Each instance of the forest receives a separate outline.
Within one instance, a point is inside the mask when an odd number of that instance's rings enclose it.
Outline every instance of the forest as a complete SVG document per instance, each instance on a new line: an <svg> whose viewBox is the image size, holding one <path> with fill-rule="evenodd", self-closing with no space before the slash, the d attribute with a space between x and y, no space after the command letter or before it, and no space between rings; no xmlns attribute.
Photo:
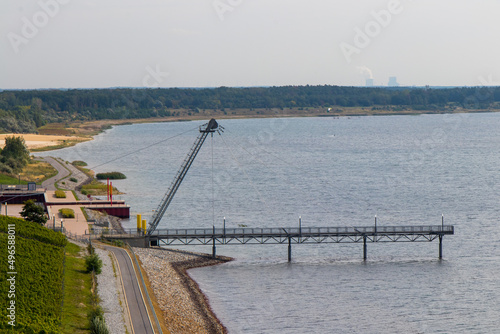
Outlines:
<svg viewBox="0 0 500 334"><path fill-rule="evenodd" d="M186 110L190 115L205 110L217 110L222 111L234 109L267 110L274 108L289 108L301 110L305 108L330 108L337 111L347 107L369 108L373 110L409 110L427 112L453 112L457 110L484 111L500 109L500 87L464 87L450 88L404 87L391 88L383 87L348 87L323 85L325 86L293 86L234 88L226 87L197 89L191 88L124 88L52 90L13 90L0 92L0 132L11 132L18 133L35 132L38 127L48 123L110 119L127 119L174 116L177 110Z"/></svg>

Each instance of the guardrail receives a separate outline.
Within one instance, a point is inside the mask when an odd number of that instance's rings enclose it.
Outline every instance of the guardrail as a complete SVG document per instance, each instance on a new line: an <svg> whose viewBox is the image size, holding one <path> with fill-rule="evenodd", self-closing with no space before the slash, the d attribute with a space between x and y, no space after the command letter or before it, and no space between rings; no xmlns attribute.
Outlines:
<svg viewBox="0 0 500 334"><path fill-rule="evenodd" d="M365 234L369 235L380 234L396 234L401 233L405 234L414 233L429 233L450 234L454 234L454 226L450 225L421 225L419 226L377 226L325 227L312 227L266 228L236 228L188 229L159 229L153 232L150 236L155 237L163 237L192 236L197 237L201 236L242 235L312 235L324 234L331 235L346 234L361 235ZM124 229L125 233L110 230L108 231L102 230L93 232L93 234L112 235L144 236L143 232L137 232L137 229Z"/></svg>

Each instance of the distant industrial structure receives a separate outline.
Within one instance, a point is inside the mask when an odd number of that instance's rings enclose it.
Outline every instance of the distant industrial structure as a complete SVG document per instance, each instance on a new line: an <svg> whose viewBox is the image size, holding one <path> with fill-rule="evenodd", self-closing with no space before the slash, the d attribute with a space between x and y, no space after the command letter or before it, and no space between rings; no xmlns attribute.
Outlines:
<svg viewBox="0 0 500 334"><path fill-rule="evenodd" d="M374 85L374 80L371 78L367 79L366 80L366 87L373 87Z"/></svg>
<svg viewBox="0 0 500 334"><path fill-rule="evenodd" d="M397 81L397 77L393 76L394 77L389 77L388 86L391 87L399 87L399 83Z"/></svg>

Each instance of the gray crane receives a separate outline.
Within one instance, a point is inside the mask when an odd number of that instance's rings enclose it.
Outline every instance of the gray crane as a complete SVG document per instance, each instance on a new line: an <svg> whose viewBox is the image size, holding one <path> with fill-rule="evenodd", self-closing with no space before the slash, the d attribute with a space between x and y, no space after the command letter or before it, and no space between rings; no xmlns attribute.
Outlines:
<svg viewBox="0 0 500 334"><path fill-rule="evenodd" d="M219 126L219 125L215 119L211 119L210 121L199 128L200 133L180 168L178 172L155 212L150 223L146 233L149 237L156 229L163 216L171 202L175 194L187 173L195 158L209 134L212 134L217 131L219 135L223 128Z"/></svg>

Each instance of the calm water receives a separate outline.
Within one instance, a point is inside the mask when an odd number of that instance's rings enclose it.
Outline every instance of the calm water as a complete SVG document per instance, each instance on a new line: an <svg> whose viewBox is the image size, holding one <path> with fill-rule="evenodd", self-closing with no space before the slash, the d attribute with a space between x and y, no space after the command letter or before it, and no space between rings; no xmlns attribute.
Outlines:
<svg viewBox="0 0 500 334"><path fill-rule="evenodd" d="M303 226L332 226L371 225L376 214L378 225L439 224L444 213L445 223L455 225L456 235L444 238L444 261L437 261L438 243L368 244L368 262L362 262L362 245L294 245L293 263L287 264L287 245L221 246L216 250L220 254L236 257L236 261L220 266L189 271L208 297L215 312L231 333L500 333L500 232L498 228L500 189L500 114L467 114L378 117L224 120L220 122L226 129L224 135L208 138L159 227L221 227L224 216L228 227L296 226L301 215ZM118 170L126 174L128 179L113 183L127 195L118 196L131 204L133 214L141 213L149 218L156 208L197 135L196 129L202 122L120 125L98 136L94 141L50 153L70 161L83 159L98 172ZM211 252L211 248L197 247L192 250ZM134 227L132 221L123 225Z"/></svg>

